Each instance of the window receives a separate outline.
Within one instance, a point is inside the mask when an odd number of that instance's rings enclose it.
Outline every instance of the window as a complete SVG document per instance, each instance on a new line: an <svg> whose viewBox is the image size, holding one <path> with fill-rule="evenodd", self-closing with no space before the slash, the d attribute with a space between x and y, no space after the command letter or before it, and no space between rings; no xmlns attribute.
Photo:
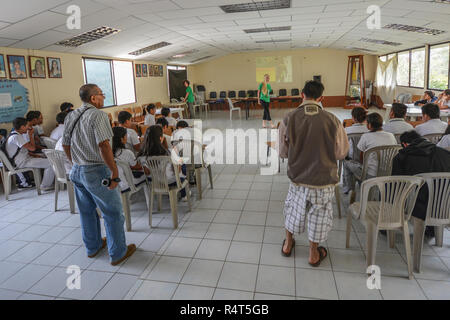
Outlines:
<svg viewBox="0 0 450 320"><path fill-rule="evenodd" d="M410 82L410 86L413 87L417 87L424 88L425 74L425 48L418 48L420 49L415 49L411 51L411 59Z"/></svg>
<svg viewBox="0 0 450 320"><path fill-rule="evenodd" d="M443 44L434 46L430 46L430 50L429 53L430 57L429 62L429 73L428 88L436 90L446 90L449 86L449 63L450 43Z"/></svg>
<svg viewBox="0 0 450 320"><path fill-rule="evenodd" d="M109 107L119 105L135 103L136 99L134 77L133 63L129 61L121 61L101 59L83 58L85 70L85 83L90 83L97 84L101 89L105 95L104 107Z"/></svg>
<svg viewBox="0 0 450 320"><path fill-rule="evenodd" d="M169 65L167 67L168 70L186 70L186 67L183 66Z"/></svg>
<svg viewBox="0 0 450 320"><path fill-rule="evenodd" d="M400 86L409 86L410 66L410 56L409 51L405 51L407 52L399 52L398 55L398 59L397 80L397 84Z"/></svg>

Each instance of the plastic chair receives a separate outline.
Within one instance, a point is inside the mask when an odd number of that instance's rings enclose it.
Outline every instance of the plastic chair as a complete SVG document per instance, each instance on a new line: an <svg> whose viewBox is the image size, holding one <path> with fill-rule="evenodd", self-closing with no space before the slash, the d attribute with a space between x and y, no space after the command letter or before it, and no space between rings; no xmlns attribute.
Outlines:
<svg viewBox="0 0 450 320"><path fill-rule="evenodd" d="M300 93L299 89L292 89L291 92L291 96L299 96L300 94Z"/></svg>
<svg viewBox="0 0 450 320"><path fill-rule="evenodd" d="M74 188L73 184L68 177L65 165L67 158L64 152L56 150L45 149L43 151L50 163L55 174L55 212L57 212L58 196L61 185L67 185L67 189L69 198L70 210L71 214L75 214L75 195Z"/></svg>
<svg viewBox="0 0 450 320"><path fill-rule="evenodd" d="M236 91L229 91L228 93L228 97L231 98L236 98Z"/></svg>
<svg viewBox="0 0 450 320"><path fill-rule="evenodd" d="M150 208L149 225L152 226L152 216L154 195L159 195L168 194L170 202L174 228L178 229L178 218L177 195L184 187L187 195L189 212L191 209L191 201L189 189L189 184L187 178L182 184L179 174L179 166L173 163L170 156L159 156L157 157L149 157L143 160L142 159L142 164L150 170L152 175L152 183L150 201ZM167 165L173 165L176 179L176 187L169 187L166 172Z"/></svg>
<svg viewBox="0 0 450 320"><path fill-rule="evenodd" d="M394 134L396 140L398 144L401 144L400 137L402 134Z"/></svg>
<svg viewBox="0 0 450 320"><path fill-rule="evenodd" d="M48 149L55 149L55 148L57 141L55 141L55 140L48 137L41 137L41 138L43 141L45 145Z"/></svg>
<svg viewBox="0 0 450 320"><path fill-rule="evenodd" d="M188 161L183 163L186 164L187 172L194 171L196 176L196 182L198 194L198 199L201 200L202 198L202 183L201 174L203 169L207 169L209 177L210 185L211 189L213 189L213 180L211 164L207 164L204 159L204 155L203 146L199 141L193 140L184 139L179 141L175 147L177 151L181 153L183 158L184 158Z"/></svg>
<svg viewBox="0 0 450 320"><path fill-rule="evenodd" d="M229 98L227 98L228 104L229 104L230 114L230 121L232 121L232 112L234 111L238 111L239 113L239 117L241 120L241 108L237 107L234 107L232 100Z"/></svg>
<svg viewBox="0 0 450 320"><path fill-rule="evenodd" d="M217 99L217 92L210 92L209 97L209 98L213 100Z"/></svg>
<svg viewBox="0 0 450 320"><path fill-rule="evenodd" d="M441 139L443 135L442 133L434 133L436 134L431 134L425 135L422 137L428 140L434 144L437 144Z"/></svg>
<svg viewBox="0 0 450 320"><path fill-rule="evenodd" d="M219 98L222 99L226 99L227 98L226 93L225 91L221 91L219 95Z"/></svg>
<svg viewBox="0 0 450 320"><path fill-rule="evenodd" d="M425 220L413 217L414 226L413 247L413 263L415 272L420 272L421 268L421 260L424 237L424 234L426 226L434 226L435 230L435 241L436 246L442 247L443 245L444 226L450 225L450 173L446 172L441 173L429 173L419 174L416 176L424 178L428 188L428 192L429 194Z"/></svg>
<svg viewBox="0 0 450 320"><path fill-rule="evenodd" d="M5 195L5 198L8 202L9 198L9 194L11 193L11 179L15 174L20 173L32 171L35 181L37 191L38 195L41 195L40 185L41 183L41 178L40 169L36 168L14 168L8 159L3 151L0 151L0 160L2 164L1 169Z"/></svg>
<svg viewBox="0 0 450 320"><path fill-rule="evenodd" d="M171 101L171 103L178 103L181 102L176 99L176 98L172 98Z"/></svg>
<svg viewBox="0 0 450 320"><path fill-rule="evenodd" d="M140 185L135 185L133 181L133 175L130 167L127 163L117 159L115 160L125 179L127 183L129 188L121 192L122 204L125 217L127 231L129 232L132 231L131 219L130 200L131 195L138 192L143 188L146 200L147 207L150 217L151 215L151 209L149 203L149 188L148 183L146 178ZM149 227L152 227L151 223Z"/></svg>
<svg viewBox="0 0 450 320"><path fill-rule="evenodd" d="M206 117L209 110L209 104L205 102L202 96L200 95L196 95L197 102L200 106L202 113L204 109L205 112L206 114Z"/></svg>
<svg viewBox="0 0 450 320"><path fill-rule="evenodd" d="M287 96L287 90L285 89L280 89L279 92L279 96L283 97L286 96Z"/></svg>
<svg viewBox="0 0 450 320"><path fill-rule="evenodd" d="M238 97L241 98L246 98L246 96L247 96L245 91L244 90L240 90L238 93Z"/></svg>
<svg viewBox="0 0 450 320"><path fill-rule="evenodd" d="M387 177L379 177L370 179L363 182L361 186L361 202L356 202L350 205L347 215L346 248L349 247L352 217L359 218L363 217L366 222L367 236L367 267L375 264L378 230L387 230L393 240L395 230L403 230L404 241L407 259L408 271L409 279L412 279L412 265L410 239L408 223L419 191L424 182L422 178L418 177L393 176ZM378 201L370 201L372 189L378 191Z"/></svg>

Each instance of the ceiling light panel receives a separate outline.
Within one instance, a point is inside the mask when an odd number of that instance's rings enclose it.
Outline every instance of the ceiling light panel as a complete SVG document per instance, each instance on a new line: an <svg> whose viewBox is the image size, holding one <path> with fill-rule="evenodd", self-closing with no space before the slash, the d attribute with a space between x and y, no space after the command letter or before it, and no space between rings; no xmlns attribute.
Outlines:
<svg viewBox="0 0 450 320"><path fill-rule="evenodd" d="M248 29L242 30L246 33L255 33L268 32L287 31L291 30L292 27L290 26L284 26L280 27L270 27L264 28Z"/></svg>
<svg viewBox="0 0 450 320"><path fill-rule="evenodd" d="M423 27L413 26L401 24L390 24L385 26L384 25L383 29L387 29L404 31L421 33L431 35L438 35L446 32L446 31L435 29L431 29Z"/></svg>
<svg viewBox="0 0 450 320"><path fill-rule="evenodd" d="M235 4L220 6L221 9L226 13L237 13L242 12L261 11L279 9L285 9L291 7L291 0L271 0L269 1L263 1Z"/></svg>
<svg viewBox="0 0 450 320"><path fill-rule="evenodd" d="M361 38L359 41L367 42L372 43L384 45L396 46L403 45L400 43L394 42L383 40L373 39L365 38Z"/></svg>
<svg viewBox="0 0 450 320"><path fill-rule="evenodd" d="M279 39L275 40L263 40L255 41L255 43L276 43L289 42L292 40L290 39Z"/></svg>
<svg viewBox="0 0 450 320"><path fill-rule="evenodd" d="M137 50L133 52L129 53L129 55L139 56L154 50L158 49L171 45L171 43L165 42L161 42L156 44Z"/></svg>
<svg viewBox="0 0 450 320"><path fill-rule="evenodd" d="M117 29L103 26L77 36L61 41L57 42L56 45L64 46L69 47L78 47L87 43L101 39L110 35L116 34L121 31Z"/></svg>

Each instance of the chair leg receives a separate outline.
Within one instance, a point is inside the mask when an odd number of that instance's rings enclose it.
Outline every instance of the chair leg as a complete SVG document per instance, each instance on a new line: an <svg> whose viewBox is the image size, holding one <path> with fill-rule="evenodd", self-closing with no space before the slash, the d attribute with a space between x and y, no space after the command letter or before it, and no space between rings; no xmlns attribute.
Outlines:
<svg viewBox="0 0 450 320"><path fill-rule="evenodd" d="M209 178L210 182L210 188L213 189L213 182L212 169L211 165L208 165L207 169L208 169Z"/></svg>
<svg viewBox="0 0 450 320"><path fill-rule="evenodd" d="M350 205L354 203L356 200L356 192L357 191L353 190L351 192L349 203Z"/></svg>
<svg viewBox="0 0 450 320"><path fill-rule="evenodd" d="M185 188L186 193L188 202L188 211L189 213L192 209L192 203L191 201L190 188L188 183Z"/></svg>
<svg viewBox="0 0 450 320"><path fill-rule="evenodd" d="M335 192L336 202L338 209L338 214L340 220L342 218L341 211L341 206L340 191L340 187L337 185L335 188Z"/></svg>
<svg viewBox="0 0 450 320"><path fill-rule="evenodd" d="M8 174L10 173L6 173L4 179L5 198L8 202L9 198L9 195L11 191L11 175Z"/></svg>
<svg viewBox="0 0 450 320"><path fill-rule="evenodd" d="M232 111L230 109L230 121L232 121Z"/></svg>
<svg viewBox="0 0 450 320"><path fill-rule="evenodd" d="M408 278L411 279L413 278L412 269L411 249L408 222L406 222L408 221L404 222L403 230L404 236L405 249L406 253L408 270Z"/></svg>
<svg viewBox="0 0 450 320"><path fill-rule="evenodd" d="M146 184L143 189L146 201L147 209L148 209L149 219L149 224L151 228L152 223L151 219L152 213L152 209L150 203L150 193L149 186Z"/></svg>
<svg viewBox="0 0 450 320"><path fill-rule="evenodd" d="M131 230L131 220L130 211L129 194L127 193L122 193L121 195L124 213L125 216L126 226L127 231L130 232Z"/></svg>
<svg viewBox="0 0 450 320"><path fill-rule="evenodd" d="M55 204L54 211L57 212L58 195L60 186L60 184L55 177L55 189L54 200Z"/></svg>
<svg viewBox="0 0 450 320"><path fill-rule="evenodd" d="M158 211L159 213L162 209L162 194L159 194L158 197Z"/></svg>
<svg viewBox="0 0 450 320"><path fill-rule="evenodd" d="M153 186L150 193L150 204L149 213L150 211L149 218L149 225L151 229L152 227L152 216L154 200L154 195L155 197L153 190Z"/></svg>
<svg viewBox="0 0 450 320"><path fill-rule="evenodd" d="M377 246L377 242L378 230L376 225L370 221L367 221L367 252L367 267L375 264L376 250Z"/></svg>
<svg viewBox="0 0 450 320"><path fill-rule="evenodd" d="M435 245L439 247L443 247L443 242L444 230L444 226L436 226L434 227L435 231Z"/></svg>
<svg viewBox="0 0 450 320"><path fill-rule="evenodd" d="M69 198L70 210L71 214L75 214L75 200L74 187L72 183L73 182L68 181L67 188Z"/></svg>
<svg viewBox="0 0 450 320"><path fill-rule="evenodd" d="M393 230L388 230L387 233L388 240L389 246L391 249L395 248L395 231Z"/></svg>
<svg viewBox="0 0 450 320"><path fill-rule="evenodd" d="M415 217L411 217L413 218L414 227L413 240L413 262L414 272L420 273L421 265L422 250L423 246L424 239L425 225L425 221Z"/></svg>
<svg viewBox="0 0 450 320"><path fill-rule="evenodd" d="M350 246L350 236L352 228L352 216L351 212L347 212L347 218L346 235L346 248L349 248Z"/></svg>
<svg viewBox="0 0 450 320"><path fill-rule="evenodd" d="M169 191L169 197L172 215L173 221L174 229L177 229L178 227L178 221L177 202L177 192L175 191L176 189Z"/></svg>
<svg viewBox="0 0 450 320"><path fill-rule="evenodd" d="M33 172L34 177L37 191L38 195L41 195L41 191L40 187L41 183L41 176L40 169L34 169Z"/></svg>
<svg viewBox="0 0 450 320"><path fill-rule="evenodd" d="M202 183L201 178L202 180L201 173L201 169L196 169L195 172L196 178L196 182L198 194L198 200L202 200Z"/></svg>

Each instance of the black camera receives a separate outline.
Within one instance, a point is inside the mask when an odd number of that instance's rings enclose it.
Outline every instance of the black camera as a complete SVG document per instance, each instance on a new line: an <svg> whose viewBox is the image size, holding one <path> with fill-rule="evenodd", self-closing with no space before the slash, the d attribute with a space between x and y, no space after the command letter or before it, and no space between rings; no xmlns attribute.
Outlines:
<svg viewBox="0 0 450 320"><path fill-rule="evenodd" d="M102 181L102 185L106 187L110 187L113 181L118 183L121 182L121 179L119 178L112 179L108 178L107 179L103 179Z"/></svg>

